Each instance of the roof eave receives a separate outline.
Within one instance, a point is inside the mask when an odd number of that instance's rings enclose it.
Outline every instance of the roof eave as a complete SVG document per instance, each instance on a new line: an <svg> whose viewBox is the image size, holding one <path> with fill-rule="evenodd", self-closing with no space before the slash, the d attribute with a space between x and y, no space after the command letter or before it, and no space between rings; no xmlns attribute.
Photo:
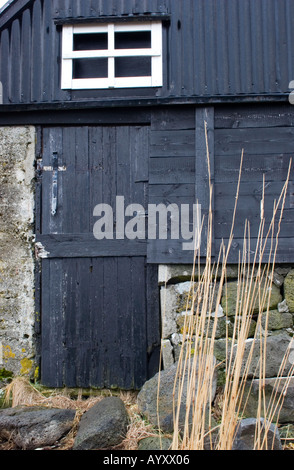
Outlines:
<svg viewBox="0 0 294 470"><path fill-rule="evenodd" d="M26 8L28 4L32 3L35 0L9 0L2 8L0 11L0 30L8 23L18 14L24 9Z"/></svg>

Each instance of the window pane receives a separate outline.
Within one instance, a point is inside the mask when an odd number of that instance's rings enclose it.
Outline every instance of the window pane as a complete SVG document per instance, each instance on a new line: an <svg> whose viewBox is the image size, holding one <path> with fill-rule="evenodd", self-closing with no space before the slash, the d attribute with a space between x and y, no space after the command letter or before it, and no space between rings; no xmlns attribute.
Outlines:
<svg viewBox="0 0 294 470"><path fill-rule="evenodd" d="M115 49L134 49L147 48L151 48L151 31L143 31L139 32L119 32L115 33Z"/></svg>
<svg viewBox="0 0 294 470"><path fill-rule="evenodd" d="M147 76L151 76L151 57L122 57L120 58L116 58L115 63L115 77L134 77Z"/></svg>
<svg viewBox="0 0 294 470"><path fill-rule="evenodd" d="M88 58L86 59L73 59L73 79L96 78L108 78L108 58Z"/></svg>
<svg viewBox="0 0 294 470"><path fill-rule="evenodd" d="M87 34L74 34L74 51L91 50L107 50L108 48L108 34L106 33L91 33Z"/></svg>

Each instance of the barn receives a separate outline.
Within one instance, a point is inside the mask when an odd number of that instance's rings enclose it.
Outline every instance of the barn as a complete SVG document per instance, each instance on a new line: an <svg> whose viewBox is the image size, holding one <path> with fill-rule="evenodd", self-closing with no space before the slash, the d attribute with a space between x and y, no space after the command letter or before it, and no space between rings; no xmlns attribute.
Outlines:
<svg viewBox="0 0 294 470"><path fill-rule="evenodd" d="M232 266L237 265L243 244L244 219L249 220L253 247L258 234L261 202L265 186L265 215L269 217L285 181L294 151L294 109L291 103L291 82L294 78L294 0L12 0L0 11L0 79L1 83L0 134L1 186L0 190L1 226L0 230L1 276L0 320L3 367L21 373L35 372L43 384L52 387L115 387L137 389L158 371L161 342L161 309L158 271L170 266L187 267L193 264L193 216L200 211L204 221L204 234L210 205L209 182L213 181L213 254L216 258L222 242L229 238L242 150L244 156L234 240L229 260ZM291 172L276 262L282 267L294 266L294 180ZM205 243L200 244L200 254L205 259ZM207 149L210 165L208 172Z"/></svg>

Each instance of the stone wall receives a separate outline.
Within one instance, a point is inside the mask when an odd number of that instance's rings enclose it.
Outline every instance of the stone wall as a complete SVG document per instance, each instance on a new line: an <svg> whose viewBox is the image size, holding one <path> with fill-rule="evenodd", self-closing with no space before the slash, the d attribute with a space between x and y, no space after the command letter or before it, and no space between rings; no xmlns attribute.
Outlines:
<svg viewBox="0 0 294 470"><path fill-rule="evenodd" d="M178 359L182 343L182 332L185 316L190 313L187 301L191 285L192 266L163 266L159 266L159 278L162 324L162 348L164 368L167 368ZM285 351L285 344L289 343L294 333L293 323L294 317L294 269L289 266L280 266L275 268L273 283L270 298L270 309L268 317L268 336L274 337L271 341L275 350L275 357L270 359L271 363L275 362L277 371ZM227 266L227 289L223 293L221 303L217 312L212 310L212 315L218 315L215 348L215 354L220 361L224 359L225 339L233 330L233 325L235 314L238 270L238 266ZM253 317L249 334L249 341L254 335L257 323ZM268 376L275 376L276 370L272 369ZM288 360L294 361L294 349ZM282 335L285 341L281 341L278 335ZM265 317L262 321L262 328L264 325Z"/></svg>
<svg viewBox="0 0 294 470"><path fill-rule="evenodd" d="M0 127L0 134L0 343L1 347L0 364L0 370L2 374L9 371L16 375L23 374L30 374L33 364L34 346L33 342L34 304L34 259L32 251L34 212L34 171L35 149L35 132L33 127Z"/></svg>

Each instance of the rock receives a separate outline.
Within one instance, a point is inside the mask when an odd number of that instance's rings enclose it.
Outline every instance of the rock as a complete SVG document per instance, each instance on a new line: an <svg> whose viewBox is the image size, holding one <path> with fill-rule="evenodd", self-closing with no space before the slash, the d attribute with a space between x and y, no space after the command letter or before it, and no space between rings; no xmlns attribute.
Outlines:
<svg viewBox="0 0 294 470"><path fill-rule="evenodd" d="M287 275L284 282L284 293L285 299L289 308L290 313L294 313L294 269L292 269Z"/></svg>
<svg viewBox="0 0 294 470"><path fill-rule="evenodd" d="M281 364L292 339L288 334L283 332L266 338L266 364L265 377L278 377ZM245 350L243 358L243 364L240 373L241 376L244 372L245 366L253 345L253 353L248 372L248 378L252 378L254 375L258 379L260 355L260 339L256 339L254 344L252 339L247 339L245 346ZM292 365L291 361L291 357L285 362L284 375L287 375ZM233 347L233 355L235 356L238 347L236 343Z"/></svg>
<svg viewBox="0 0 294 470"><path fill-rule="evenodd" d="M138 445L138 450L165 450L169 450L172 444L172 440L167 438L162 438L153 436L151 437L145 438L141 440L140 441Z"/></svg>
<svg viewBox="0 0 294 470"><path fill-rule="evenodd" d="M282 447L278 430L276 428L272 423L267 431L266 443L259 449L257 443L255 445L255 437L257 422L256 418L248 418L241 420L238 426L236 436L233 445L232 450L282 450ZM266 425L266 421L261 418L259 424L261 428L261 443L265 435L263 429Z"/></svg>
<svg viewBox="0 0 294 470"><path fill-rule="evenodd" d="M287 304L286 299L285 299L280 303L278 305L278 309L279 313L287 313L289 312L289 308Z"/></svg>
<svg viewBox="0 0 294 470"><path fill-rule="evenodd" d="M257 327L257 323L255 320L251 319L247 333L247 338L250 338L254 337L256 328ZM231 318L235 324L236 321L240 322L236 325L241 325L243 320L242 317L236 316L233 318L232 316ZM229 337L233 335L232 330L234 329L230 328L232 329L228 330L228 335ZM235 337L238 338L238 327L236 330Z"/></svg>
<svg viewBox="0 0 294 470"><path fill-rule="evenodd" d="M226 359L228 353L228 358L230 353L232 345L232 340L229 338L228 340L223 338L222 339L216 340L214 343L214 355L219 362L224 362Z"/></svg>
<svg viewBox="0 0 294 470"><path fill-rule="evenodd" d="M73 450L96 450L109 448L117 445L122 442L126 435L129 422L129 417L123 402L120 398L114 397L107 397L100 401L86 412L83 415L80 421L78 431L74 443Z"/></svg>
<svg viewBox="0 0 294 470"><path fill-rule="evenodd" d="M277 287L281 288L284 282L284 276L276 271L274 271L273 274L273 282Z"/></svg>
<svg viewBox="0 0 294 470"><path fill-rule="evenodd" d="M261 323L263 328L265 328L266 327L266 323L267 321L267 331L271 330L276 331L274 330L279 330L285 328L291 328L293 325L293 317L291 313L285 312L281 313L277 310L272 310L268 312L268 316L264 312L262 315Z"/></svg>
<svg viewBox="0 0 294 470"><path fill-rule="evenodd" d="M190 314L193 306L192 297L197 295L197 290L200 283L187 281L188 282L183 282L166 286L161 286L160 295L160 300L162 311L162 338L165 339L169 338L172 334L181 329L183 326L185 316L184 315L186 311ZM219 283L215 287L213 283L210 285L211 301L211 312L214 312L216 308L216 301ZM194 308L197 309L197 298L195 301ZM202 306L202 302L200 302L199 311L201 311Z"/></svg>
<svg viewBox="0 0 294 470"><path fill-rule="evenodd" d="M224 293L222 297L221 304L225 313L228 316L235 316L236 312L236 307L238 288L238 282L229 282L224 288ZM276 285L272 284L271 288L268 289L268 293L266 293L264 307L267 308L268 295L270 294L269 310L273 310L276 309L278 305L282 300L282 296L279 289ZM255 295L253 313L259 313L258 293L256 290ZM260 289L261 296L263 296L265 286L262 282ZM241 305L238 313L241 314L242 305Z"/></svg>
<svg viewBox="0 0 294 470"><path fill-rule="evenodd" d="M166 432L173 432L173 395L174 387L178 366L178 361L168 369L157 374L151 379L145 383L138 395L138 404L140 412L155 426L158 426L158 421L161 429ZM187 381L188 375L186 371L180 410L179 426L180 428L184 427L187 387ZM215 368L212 379L211 392L211 401L213 401L216 392L217 376ZM178 384L175 389L175 396L177 396L178 390ZM216 363L215 358L213 358L214 366ZM197 372L195 381L197 383Z"/></svg>
<svg viewBox="0 0 294 470"><path fill-rule="evenodd" d="M171 366L174 362L173 352L173 348L171 343L170 340L166 339L168 340L162 340L162 357L163 365L164 369L165 369Z"/></svg>
<svg viewBox="0 0 294 470"><path fill-rule="evenodd" d="M18 448L25 450L32 450L41 447L54 445L59 440L72 428L75 415L75 410L70 410L52 409L41 407L18 407L0 410L0 437L7 439L11 439Z"/></svg>
<svg viewBox="0 0 294 470"><path fill-rule="evenodd" d="M279 403L282 405L277 407L277 410L272 420L276 422L278 418L278 423L294 423L294 376L290 379L284 377L280 378L271 378L265 379L264 388L262 389L265 397L265 403L268 410L273 401L273 396L277 395L274 400L274 404ZM260 383L260 379L253 379L252 381L248 381L245 388L242 406L242 409L246 401L246 407L244 411L244 417L257 416L257 412L259 396ZM261 414L264 418L263 409L263 405L261 408ZM286 390L285 385L289 385Z"/></svg>

